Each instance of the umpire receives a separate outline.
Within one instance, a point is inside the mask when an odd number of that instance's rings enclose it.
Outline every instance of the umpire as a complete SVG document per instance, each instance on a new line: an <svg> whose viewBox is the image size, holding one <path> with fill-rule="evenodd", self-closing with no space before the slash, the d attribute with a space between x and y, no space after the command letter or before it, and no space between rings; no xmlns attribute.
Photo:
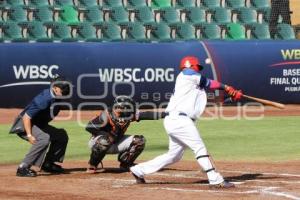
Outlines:
<svg viewBox="0 0 300 200"><path fill-rule="evenodd" d="M60 111L61 107L55 104L69 97L70 97L72 84L63 77L56 77L51 83L51 88L45 89L32 100L19 115L16 119L9 133L14 133L23 139L29 142L32 146L19 166L15 175L22 177L34 177L38 175L34 170L30 169L32 165L40 167L42 171L53 173L61 173L65 170L61 166L55 163L56 162L62 163L63 161L68 141L68 136L65 130L56 128L48 124Z"/></svg>

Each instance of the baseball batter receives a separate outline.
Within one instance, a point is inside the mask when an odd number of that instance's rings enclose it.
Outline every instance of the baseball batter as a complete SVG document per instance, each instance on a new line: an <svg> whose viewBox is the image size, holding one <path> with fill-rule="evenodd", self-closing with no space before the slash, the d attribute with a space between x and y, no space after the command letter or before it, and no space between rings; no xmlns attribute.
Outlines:
<svg viewBox="0 0 300 200"><path fill-rule="evenodd" d="M172 164L178 161L182 158L185 149L188 147L193 150L198 163L206 173L211 187L220 188L229 188L234 187L234 184L224 180L220 173L217 172L210 159L206 148L195 125L196 119L200 117L206 107L207 97L205 89L221 89L226 91L235 101L240 99L242 95L242 91L236 91L233 87L225 85L214 80L211 80L201 75L200 72L203 68L200 64L198 58L191 56L187 56L182 59L180 65L180 72L176 79L175 90L166 109L166 116L164 120L164 126L169 138L169 148L168 152L155 158L154 159L131 167L130 170L135 178L137 183L145 183L144 176L148 174L153 173L168 165Z"/></svg>

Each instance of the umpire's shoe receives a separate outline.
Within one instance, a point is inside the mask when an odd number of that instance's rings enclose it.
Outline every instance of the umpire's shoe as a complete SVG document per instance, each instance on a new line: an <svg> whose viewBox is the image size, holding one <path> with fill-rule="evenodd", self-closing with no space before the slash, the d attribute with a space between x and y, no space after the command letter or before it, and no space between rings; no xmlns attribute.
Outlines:
<svg viewBox="0 0 300 200"><path fill-rule="evenodd" d="M16 176L23 177L36 177L37 175L37 173L33 170L29 169L31 168L24 167L20 167L17 169Z"/></svg>
<svg viewBox="0 0 300 200"><path fill-rule="evenodd" d="M236 186L234 184L228 181L224 180L224 181L218 184L210 185L210 188L220 189L225 188L223 189L229 188L233 188Z"/></svg>
<svg viewBox="0 0 300 200"><path fill-rule="evenodd" d="M64 170L61 166L54 163L49 163L47 162L43 164L41 168L41 170L46 171L44 172L55 173L63 173L64 171Z"/></svg>
<svg viewBox="0 0 300 200"><path fill-rule="evenodd" d="M145 184L146 182L144 178L142 177L140 177L134 173L132 169L130 168L131 173L135 179L137 184Z"/></svg>

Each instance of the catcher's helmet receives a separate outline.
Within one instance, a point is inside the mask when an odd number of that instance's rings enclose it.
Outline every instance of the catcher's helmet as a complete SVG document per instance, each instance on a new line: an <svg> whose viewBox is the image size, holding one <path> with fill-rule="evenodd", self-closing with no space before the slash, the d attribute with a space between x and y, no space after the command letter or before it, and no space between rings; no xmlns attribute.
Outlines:
<svg viewBox="0 0 300 200"><path fill-rule="evenodd" d="M190 68L196 71L200 71L204 68L203 67L200 63L197 57L191 56L187 56L183 58L180 63L180 70L182 70L186 68Z"/></svg>
<svg viewBox="0 0 300 200"><path fill-rule="evenodd" d="M119 96L115 98L113 106L112 119L117 122L120 123L125 123L130 121L133 119L134 119L136 112L136 105L135 101L131 98L127 96Z"/></svg>

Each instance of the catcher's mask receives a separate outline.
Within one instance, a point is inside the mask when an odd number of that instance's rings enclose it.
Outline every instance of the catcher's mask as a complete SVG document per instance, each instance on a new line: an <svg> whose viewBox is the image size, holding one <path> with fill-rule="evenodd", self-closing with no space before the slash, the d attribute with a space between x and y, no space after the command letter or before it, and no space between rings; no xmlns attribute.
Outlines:
<svg viewBox="0 0 300 200"><path fill-rule="evenodd" d="M127 96L119 96L115 98L114 103L112 109L112 120L120 124L128 123L134 119L136 112L136 104L134 100Z"/></svg>

